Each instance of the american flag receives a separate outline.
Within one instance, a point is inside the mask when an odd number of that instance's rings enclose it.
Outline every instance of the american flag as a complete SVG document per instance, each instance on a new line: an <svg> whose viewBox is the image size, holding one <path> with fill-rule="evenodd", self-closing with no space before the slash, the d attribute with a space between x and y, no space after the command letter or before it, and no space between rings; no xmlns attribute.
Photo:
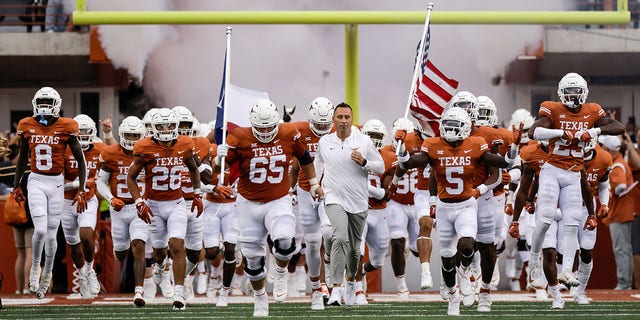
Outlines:
<svg viewBox="0 0 640 320"><path fill-rule="evenodd" d="M420 123L423 130L435 136L439 135L439 120L446 105L455 93L458 86L458 81L447 77L437 68L433 64L428 58L428 52L430 44L430 27L424 40L424 48L422 52L421 67L421 74L417 80L416 87L410 107L411 113Z"/></svg>

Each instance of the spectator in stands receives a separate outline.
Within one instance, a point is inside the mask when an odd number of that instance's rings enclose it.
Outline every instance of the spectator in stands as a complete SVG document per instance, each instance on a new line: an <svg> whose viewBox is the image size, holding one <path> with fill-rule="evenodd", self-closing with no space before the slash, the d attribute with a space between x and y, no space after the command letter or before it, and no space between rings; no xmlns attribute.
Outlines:
<svg viewBox="0 0 640 320"><path fill-rule="evenodd" d="M607 217L603 219L603 222L609 225L615 260L616 264L617 282L616 290L627 290L631 289L631 279L633 266L632 261L632 248L631 239L632 223L634 219L634 204L632 188L633 181L631 169L624 158L624 150L621 150L621 139L617 136L609 136L601 135L598 140L604 149L610 153L613 159L612 169L609 175L611 186L614 196L610 199L609 204L610 211ZM632 143L626 134L625 136L625 150L630 145L631 147L629 151L633 150Z"/></svg>
<svg viewBox="0 0 640 320"><path fill-rule="evenodd" d="M28 201L24 203L27 213L28 221L21 225L17 225L13 226L13 231L14 239L17 255L14 266L14 272L17 290L15 294L28 294L28 279L31 266L31 253L32 255L31 242L34 228L29 209ZM17 161L18 149L16 144L8 145L8 140L5 138L0 138L0 200L6 200L12 189L8 186L13 186L13 179L15 171L15 162ZM26 184L28 176L25 174L21 184L25 198L28 198Z"/></svg>
<svg viewBox="0 0 640 320"><path fill-rule="evenodd" d="M68 16L64 10L64 0L49 0L47 4L46 11L45 26L46 32L64 32L67 27L67 22Z"/></svg>
<svg viewBox="0 0 640 320"><path fill-rule="evenodd" d="M27 23L27 32L32 32L33 27L39 25L41 32L45 32L45 19L47 3L47 0L27 0L27 6L25 10L25 15L20 17L20 20Z"/></svg>

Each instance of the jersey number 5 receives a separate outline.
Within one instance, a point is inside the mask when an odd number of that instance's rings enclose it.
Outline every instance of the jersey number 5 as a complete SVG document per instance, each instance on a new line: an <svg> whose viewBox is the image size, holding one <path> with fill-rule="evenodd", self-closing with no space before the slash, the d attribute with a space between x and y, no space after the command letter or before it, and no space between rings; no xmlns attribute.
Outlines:
<svg viewBox="0 0 640 320"><path fill-rule="evenodd" d="M446 167L445 170L447 186L445 189L449 195L457 195L463 193L463 185L464 181L461 177L464 173L464 168L461 166L454 166L450 167Z"/></svg>

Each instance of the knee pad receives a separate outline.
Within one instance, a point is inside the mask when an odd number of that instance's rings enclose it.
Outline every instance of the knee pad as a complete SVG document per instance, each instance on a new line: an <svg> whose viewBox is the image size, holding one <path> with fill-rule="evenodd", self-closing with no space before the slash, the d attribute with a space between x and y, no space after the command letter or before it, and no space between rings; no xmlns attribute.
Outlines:
<svg viewBox="0 0 640 320"><path fill-rule="evenodd" d="M260 257L248 258L243 258L244 262L244 270L246 274L249 281L259 281L265 278L266 272L265 274L264 266L265 264L264 257Z"/></svg>
<svg viewBox="0 0 640 320"><path fill-rule="evenodd" d="M563 262L563 254L562 254L558 252L556 254L557 259L556 263L561 265Z"/></svg>
<svg viewBox="0 0 640 320"><path fill-rule="evenodd" d="M519 239L517 243L517 250L520 251L529 251L529 249L527 245L526 240L521 240Z"/></svg>
<svg viewBox="0 0 640 320"><path fill-rule="evenodd" d="M295 252L296 248L295 241L295 237L290 239L277 239L274 241L273 252L274 256L278 259L284 261L289 260Z"/></svg>
<svg viewBox="0 0 640 320"><path fill-rule="evenodd" d="M145 258L145 264L146 268L150 268L154 263L154 260L151 258Z"/></svg>
<svg viewBox="0 0 640 320"><path fill-rule="evenodd" d="M501 254L506 248L506 246L505 241L501 241L499 245L496 248L496 252L497 254Z"/></svg>
<svg viewBox="0 0 640 320"><path fill-rule="evenodd" d="M591 262L592 260L592 250L587 250L581 249L580 252L580 258L582 262L587 264Z"/></svg>

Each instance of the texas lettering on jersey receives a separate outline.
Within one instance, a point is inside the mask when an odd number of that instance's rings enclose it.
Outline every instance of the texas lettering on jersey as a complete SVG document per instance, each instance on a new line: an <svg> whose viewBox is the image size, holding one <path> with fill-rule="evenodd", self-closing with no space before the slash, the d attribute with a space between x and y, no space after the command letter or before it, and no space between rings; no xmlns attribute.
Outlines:
<svg viewBox="0 0 640 320"><path fill-rule="evenodd" d="M305 121L301 122L294 122L292 123L296 128L301 135L300 139L305 145L312 159L314 159L318 148L318 144L320 137L316 136L311 130L309 126L309 122ZM298 174L298 186L302 189L306 191L310 191L310 184L308 178L301 169Z"/></svg>
<svg viewBox="0 0 640 320"><path fill-rule="evenodd" d="M48 174L61 174L64 169L64 154L67 147L67 142L70 136L77 136L79 132L78 124L73 119L60 117L52 124L48 126L41 125L34 117L27 117L20 121L17 128L17 133L28 140L31 155L30 160L31 171L35 173Z"/></svg>
<svg viewBox="0 0 640 320"><path fill-rule="evenodd" d="M600 180L608 173L613 163L612 157L609 152L607 152L598 146L594 150L595 154L591 160L584 160L584 167L586 174L586 178L593 196L598 196L599 184Z"/></svg>
<svg viewBox="0 0 640 320"><path fill-rule="evenodd" d="M131 164L133 161L133 156L127 155L119 144L107 146L101 152L100 159L103 168L110 172L109 185L112 195L122 200L126 203L129 204L133 203L133 199L127 184L127 177ZM138 186L140 194L144 194L145 185L144 182L144 168L138 176Z"/></svg>
<svg viewBox="0 0 640 320"><path fill-rule="evenodd" d="M546 117L551 120L551 129L558 129L567 130L574 133L580 130L586 130L592 128L598 119L606 117L605 111L597 103L586 103L581 106L580 110L576 113L571 112L560 102L545 101L541 104L538 115ZM574 171L580 171L583 167L583 152L584 142L580 142L576 140L569 141L559 138L549 140L549 152L548 163L562 169Z"/></svg>
<svg viewBox="0 0 640 320"><path fill-rule="evenodd" d="M238 161L240 173L238 185L238 193L248 200L260 202L268 202L287 195L290 187L289 176L289 165L293 157L301 157L306 151L306 145L300 140L301 135L292 123L288 123L279 124L278 134L269 143L261 143L253 134L251 128L237 128L230 131L226 141L230 148L226 159L227 165L232 165Z"/></svg>
<svg viewBox="0 0 640 320"><path fill-rule="evenodd" d="M466 139L457 147L450 146L445 140L439 137L425 139L421 149L428 154L432 168L431 173L436 175L438 195L439 199L444 200L466 200L472 196L473 187L473 179L479 159L485 152L490 151L486 142L482 137L470 137Z"/></svg>

